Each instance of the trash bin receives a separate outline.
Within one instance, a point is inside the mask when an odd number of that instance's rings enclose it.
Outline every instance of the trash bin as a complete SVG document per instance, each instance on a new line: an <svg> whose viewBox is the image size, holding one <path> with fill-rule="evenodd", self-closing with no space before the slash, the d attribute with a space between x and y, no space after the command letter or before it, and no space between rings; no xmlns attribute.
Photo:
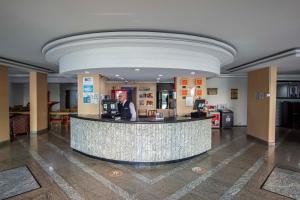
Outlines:
<svg viewBox="0 0 300 200"><path fill-rule="evenodd" d="M232 111L228 109L223 109L225 110L219 110L219 111L221 114L221 127L224 128L232 128L233 126L233 119L234 121L233 114L234 114L233 111Z"/></svg>

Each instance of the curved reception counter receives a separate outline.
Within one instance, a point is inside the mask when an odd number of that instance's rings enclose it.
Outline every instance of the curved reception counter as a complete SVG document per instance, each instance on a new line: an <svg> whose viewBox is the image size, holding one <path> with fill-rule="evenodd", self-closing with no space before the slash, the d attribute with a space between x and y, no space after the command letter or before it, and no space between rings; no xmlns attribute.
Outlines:
<svg viewBox="0 0 300 200"><path fill-rule="evenodd" d="M188 159L203 153L211 149L211 117L195 118L184 118L180 117L174 118L168 118L163 120L159 120L144 118L133 121L102 119L98 116L86 115L71 115L71 148L87 155L114 162L129 163L165 163L178 161Z"/></svg>

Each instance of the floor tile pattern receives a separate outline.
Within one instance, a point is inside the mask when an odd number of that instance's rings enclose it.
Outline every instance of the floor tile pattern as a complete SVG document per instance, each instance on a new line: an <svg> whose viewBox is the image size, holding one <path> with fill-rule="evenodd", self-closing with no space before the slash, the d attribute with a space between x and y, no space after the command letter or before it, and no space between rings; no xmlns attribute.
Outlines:
<svg viewBox="0 0 300 200"><path fill-rule="evenodd" d="M291 170L275 167L274 169L263 186L263 189L279 194L285 196L295 199L300 199L300 173Z"/></svg>
<svg viewBox="0 0 300 200"><path fill-rule="evenodd" d="M5 199L14 196L40 188L40 186L34 178L31 173L26 166L21 166L23 167L20 167L3 171L0 172L0 199Z"/></svg>
<svg viewBox="0 0 300 200"><path fill-rule="evenodd" d="M41 188L12 197L11 199L101 199L107 200L124 199L156 200L165 199L243 199L291 199L282 195L260 188L264 183L271 173L275 166L285 166L285 169L291 169L300 170L300 131L278 128L276 131L280 139L275 147L269 147L245 136L248 128L242 127L235 127L231 129L213 129L212 134L212 149L206 153L192 159L177 163L153 166L143 165L128 165L111 163L88 157L74 151L70 147L70 132L68 127L55 127L44 134L30 137L26 136L18 136L14 142L0 146L0 171L21 166L27 166L41 186ZM281 175L272 187L275 188L283 182L287 176ZM205 169L200 171L194 169ZM298 186L294 183L293 187Z"/></svg>

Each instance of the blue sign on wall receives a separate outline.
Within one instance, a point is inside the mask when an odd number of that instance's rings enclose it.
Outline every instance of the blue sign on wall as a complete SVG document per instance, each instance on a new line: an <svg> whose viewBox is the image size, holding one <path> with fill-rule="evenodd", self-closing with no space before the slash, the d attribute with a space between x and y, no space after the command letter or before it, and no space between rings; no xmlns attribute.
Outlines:
<svg viewBox="0 0 300 200"><path fill-rule="evenodd" d="M93 85L84 85L83 88L83 93L89 93L94 92L93 89Z"/></svg>
<svg viewBox="0 0 300 200"><path fill-rule="evenodd" d="M84 96L83 99L83 103L86 104L91 103L91 98L88 94L87 96Z"/></svg>

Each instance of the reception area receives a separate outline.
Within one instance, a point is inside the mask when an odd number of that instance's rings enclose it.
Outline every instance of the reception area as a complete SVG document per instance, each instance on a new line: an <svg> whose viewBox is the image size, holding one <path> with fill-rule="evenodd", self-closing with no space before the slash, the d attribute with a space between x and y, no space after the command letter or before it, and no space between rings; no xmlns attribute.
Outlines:
<svg viewBox="0 0 300 200"><path fill-rule="evenodd" d="M100 119L96 117L77 115L79 116L71 116L71 147L76 150L85 154L110 161L122 163L167 163L185 160L196 156L208 151L211 147L211 118L207 117L194 119L184 118L177 118L167 119L162 121L150 119L144 119L132 121L128 121L122 120L118 121L105 119Z"/></svg>
<svg viewBox="0 0 300 200"><path fill-rule="evenodd" d="M300 131L299 127L300 89L299 46L299 2L272 2L268 0L259 2L213 1L185 2L148 2L144 1L104 2L35 2L17 3L13 0L0 2L1 17L0 52L0 199L75 199L131 200L246 199L300 199Z"/></svg>
<svg viewBox="0 0 300 200"><path fill-rule="evenodd" d="M59 64L61 73L76 73L78 78L78 115L71 115L70 126L71 148L86 155L113 162L128 163L160 164L180 161L195 157L206 152L211 149L211 117L208 111L205 99L206 87L206 78L219 72L220 65L232 62L236 53L234 48L220 41L207 38L181 34L150 32L112 32L87 34L60 39L46 44L42 50L48 62ZM157 83L151 83L151 79L157 82L174 79L172 90L166 92L172 93L173 109L162 109L156 110L156 105L163 104L162 100L154 98L158 95L153 92L157 89ZM133 85L129 81L134 82L142 79L150 82L146 84L140 83ZM126 80L115 83L108 83L108 81L122 78ZM143 119L140 115L143 110L147 114ZM150 59L154 54L158 55L155 60ZM166 100L169 108L171 98ZM197 66L197 63L203 63L203 67ZM160 73L158 74L152 70L156 68ZM177 74L187 75L182 77L176 76ZM129 66L140 66L133 69ZM94 66L87 69L85 66Z"/></svg>

